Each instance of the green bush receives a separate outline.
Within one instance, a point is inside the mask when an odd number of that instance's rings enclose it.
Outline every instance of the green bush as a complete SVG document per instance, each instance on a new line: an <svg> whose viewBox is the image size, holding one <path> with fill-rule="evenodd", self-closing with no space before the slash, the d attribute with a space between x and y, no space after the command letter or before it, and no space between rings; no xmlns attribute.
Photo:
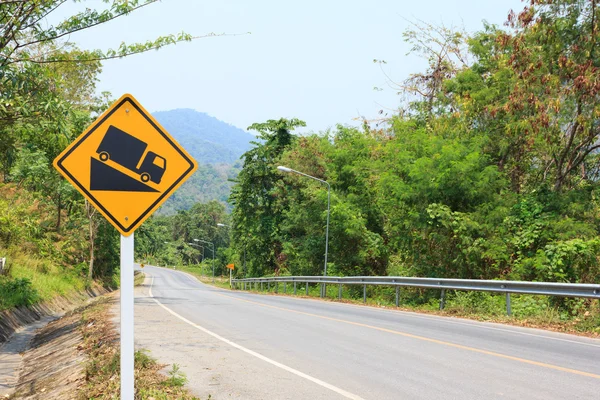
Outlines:
<svg viewBox="0 0 600 400"><path fill-rule="evenodd" d="M12 279L8 277L0 277L0 311L3 310L21 306L28 306L36 303L39 299L39 293L33 288L32 283L29 279L23 278Z"/></svg>

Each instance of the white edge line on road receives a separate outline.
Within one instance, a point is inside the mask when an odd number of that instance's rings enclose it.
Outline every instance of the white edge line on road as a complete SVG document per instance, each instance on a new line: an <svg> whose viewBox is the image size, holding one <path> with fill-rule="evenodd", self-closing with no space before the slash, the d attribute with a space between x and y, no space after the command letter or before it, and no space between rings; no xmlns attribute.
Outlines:
<svg viewBox="0 0 600 400"><path fill-rule="evenodd" d="M356 395L316 378L271 359L261 354L244 347L188 320L170 309L153 297L152 290L154 279L154 275L152 275L152 279L149 291L149 295L152 299L155 302L169 313L178 318L184 322L205 333L229 345L255 357L279 368L317 384L341 395L346 398L356 400L364 400L364 399Z"/></svg>
<svg viewBox="0 0 600 400"><path fill-rule="evenodd" d="M490 322L472 321L467 321L459 320L454 317L449 317L430 315L425 315L409 311L382 309L374 307L336 302L326 302L329 304L341 307L350 307L365 310L365 306L370 310L384 313L395 314L399 314L411 318L423 319L431 321L436 321L449 324L454 324L495 331L506 332L512 334L535 337L587 346L600 348L600 344L590 343L585 341L581 341L544 335L535 333L524 332L520 330L513 330L511 329L484 325ZM287 298L300 301L306 301L323 302L323 300L302 298L302 299L286 296L277 296L280 298ZM176 270L174 271L187 276L194 281L202 283L194 276L185 272ZM566 335L565 333L548 331L548 334ZM538 329L533 328L514 326L515 329ZM593 338L581 337L581 340L598 340ZM216 287L217 290L223 290L223 289Z"/></svg>

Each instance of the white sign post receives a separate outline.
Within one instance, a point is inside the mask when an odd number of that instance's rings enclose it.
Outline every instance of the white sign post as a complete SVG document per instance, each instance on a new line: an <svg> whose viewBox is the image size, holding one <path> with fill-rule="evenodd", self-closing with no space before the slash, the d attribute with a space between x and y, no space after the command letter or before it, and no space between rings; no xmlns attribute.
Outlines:
<svg viewBox="0 0 600 400"><path fill-rule="evenodd" d="M176 190L196 171L197 163L131 95L125 94L112 105L54 160L54 166L121 234L120 276L121 286L120 306L121 310L121 347L120 352L121 400L134 400L134 297L133 293L134 237L133 233ZM132 192L144 193L143 197L132 197Z"/></svg>
<svg viewBox="0 0 600 400"><path fill-rule="evenodd" d="M120 294L120 307L121 311L120 320L121 341L120 356L121 388L121 400L134 400L134 292L134 274L133 270L134 260L134 233L129 236L121 236L120 285L121 289Z"/></svg>

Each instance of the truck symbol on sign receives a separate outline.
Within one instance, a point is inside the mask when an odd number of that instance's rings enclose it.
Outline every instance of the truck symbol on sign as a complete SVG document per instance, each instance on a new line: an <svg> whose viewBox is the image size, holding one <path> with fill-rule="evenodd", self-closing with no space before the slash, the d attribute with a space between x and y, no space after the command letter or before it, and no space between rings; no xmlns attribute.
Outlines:
<svg viewBox="0 0 600 400"><path fill-rule="evenodd" d="M140 175L141 181L146 182L150 181L159 184L166 170L166 159L153 152L148 151L142 162L142 157L146 151L148 144L121 130L111 125L108 129L96 152L98 153L101 161L105 162L109 159L122 166ZM141 161L141 165L138 169L138 167Z"/></svg>

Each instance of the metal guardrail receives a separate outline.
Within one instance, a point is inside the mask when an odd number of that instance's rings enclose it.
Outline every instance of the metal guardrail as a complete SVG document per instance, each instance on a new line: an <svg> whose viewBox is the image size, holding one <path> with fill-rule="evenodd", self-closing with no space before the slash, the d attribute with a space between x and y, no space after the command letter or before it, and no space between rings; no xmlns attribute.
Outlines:
<svg viewBox="0 0 600 400"><path fill-rule="evenodd" d="M505 293L507 314L511 315L510 293L525 294L600 299L600 285L594 284L588 284L516 281L451 279L443 278L425 278L403 277L357 277L283 276L281 277L234 279L231 284L236 287L242 287L245 291L248 285L257 287L260 283L261 291L265 282L270 289L271 282L275 284L275 290L277 291L280 283L284 283L284 292L287 292L287 283L293 283L294 293L296 295L298 283L305 284L306 295L310 283L326 285L338 285L338 298L342 297L343 285L363 285L363 301L366 302L367 285L391 286L396 288L396 306L399 306L399 288L404 287L409 287L433 289L441 289L440 304L440 309L444 308L446 290L476 291Z"/></svg>

